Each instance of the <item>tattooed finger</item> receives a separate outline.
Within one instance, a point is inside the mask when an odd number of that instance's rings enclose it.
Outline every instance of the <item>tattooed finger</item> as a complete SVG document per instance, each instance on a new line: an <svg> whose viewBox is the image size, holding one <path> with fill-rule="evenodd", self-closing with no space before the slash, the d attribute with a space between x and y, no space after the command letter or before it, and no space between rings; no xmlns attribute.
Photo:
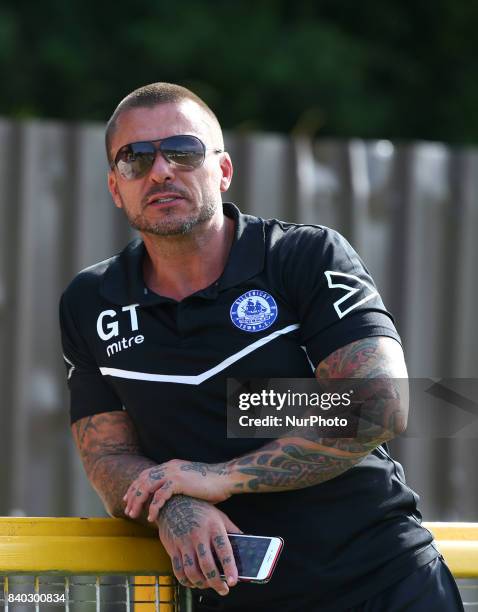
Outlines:
<svg viewBox="0 0 478 612"><path fill-rule="evenodd" d="M174 573L179 583L183 586L190 588L193 586L187 578L184 572L183 565L179 556L175 555L172 561Z"/></svg>
<svg viewBox="0 0 478 612"><path fill-rule="evenodd" d="M171 498L174 492L172 487L173 483L170 479L163 485L156 492L150 505L148 516L148 521L152 522L158 519L160 509L163 507L167 500Z"/></svg>
<svg viewBox="0 0 478 612"><path fill-rule="evenodd" d="M194 564L194 563L191 557L186 553L184 556L183 561L184 566L193 566Z"/></svg>
<svg viewBox="0 0 478 612"><path fill-rule="evenodd" d="M206 579L206 583L205 584L206 588L213 588L218 594L225 595L230 591L227 585L220 576L219 563L214 558L212 549L202 541L197 546L197 557L199 565L203 574Z"/></svg>
<svg viewBox="0 0 478 612"><path fill-rule="evenodd" d="M222 548L226 545L224 536L220 535L219 535L213 538L217 548Z"/></svg>

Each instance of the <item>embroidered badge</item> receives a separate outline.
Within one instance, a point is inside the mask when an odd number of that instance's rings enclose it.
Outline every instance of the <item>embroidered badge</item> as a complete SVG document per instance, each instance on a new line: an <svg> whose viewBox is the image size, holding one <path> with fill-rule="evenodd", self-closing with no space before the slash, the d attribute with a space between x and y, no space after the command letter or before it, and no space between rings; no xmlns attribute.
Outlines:
<svg viewBox="0 0 478 612"><path fill-rule="evenodd" d="M272 325L277 318L278 308L275 300L269 293L259 290L252 290L243 294L235 300L230 309L230 317L235 326L242 330L249 332L257 332L266 329Z"/></svg>

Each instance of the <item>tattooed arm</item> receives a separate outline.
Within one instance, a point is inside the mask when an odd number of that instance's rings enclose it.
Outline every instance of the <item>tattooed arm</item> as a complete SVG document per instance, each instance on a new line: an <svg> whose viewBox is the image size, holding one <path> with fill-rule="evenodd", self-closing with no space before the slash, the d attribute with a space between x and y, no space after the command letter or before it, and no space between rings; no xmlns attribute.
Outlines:
<svg viewBox="0 0 478 612"><path fill-rule="evenodd" d="M126 496L126 512L133 517L137 515L150 495L154 493L149 512L149 520L154 520L165 501L175 494L183 493L215 503L222 501L237 493L268 492L297 489L319 484L340 475L358 463L374 448L404 431L408 412L408 388L393 381L408 378L402 350L396 341L387 337L372 337L356 341L334 352L318 365L315 378L326 384L328 379L357 379L357 386L360 390L361 412L356 436L352 438L326 438L313 427L294 431L265 445L256 451L224 463L210 464L176 460L160 465L162 479L151 481L149 470L145 470L129 489ZM143 493L137 496L138 488Z"/></svg>
<svg viewBox="0 0 478 612"><path fill-rule="evenodd" d="M235 478L233 493L275 491L301 488L322 483L343 473L358 463L376 447L402 433L406 427L408 412L408 393L407 372L402 349L396 341L388 337L371 337L356 341L334 352L319 364L315 372L317 380L321 382L338 379L357 379L354 389L360 397L360 416L357 422L357 435L350 438L335 438L320 437L320 433L311 428L301 433L274 440L257 451L228 463L227 469L234 475L239 472L243 478Z"/></svg>
<svg viewBox="0 0 478 612"><path fill-rule="evenodd" d="M124 517L124 505L122 498L131 483L143 470L157 464L144 456L141 451L135 427L127 413L123 411L113 411L98 414L80 419L72 425L73 436L81 457L88 479L102 500L106 509L110 515L117 517ZM142 522L151 526L143 517ZM141 520L141 514L136 519Z"/></svg>
<svg viewBox="0 0 478 612"><path fill-rule="evenodd" d="M222 595L227 595L229 588L237 583L237 570L226 532L240 532L239 528L222 512L209 503L183 495L177 495L166 503L156 523L161 541L171 558L175 575L182 584L189 587L212 588ZM83 418L72 425L73 435L89 480L101 498L109 514L116 517L124 517L123 495L135 478L147 468L151 470L151 478L159 477L158 466L142 454L134 424L125 411L114 411ZM227 585L220 577L220 573L213 556L214 550L227 578ZM137 512L136 520L150 526L143 513Z"/></svg>

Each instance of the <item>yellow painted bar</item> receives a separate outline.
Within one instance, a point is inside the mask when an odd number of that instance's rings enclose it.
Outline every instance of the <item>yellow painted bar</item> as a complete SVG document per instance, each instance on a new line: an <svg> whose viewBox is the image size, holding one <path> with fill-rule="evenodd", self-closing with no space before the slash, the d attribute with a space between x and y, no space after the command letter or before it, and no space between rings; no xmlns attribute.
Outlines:
<svg viewBox="0 0 478 612"><path fill-rule="evenodd" d="M424 526L430 530L435 537L438 546L452 572L456 578L474 578L478 577L478 523L444 523L437 522L433 523L424 523Z"/></svg>
<svg viewBox="0 0 478 612"><path fill-rule="evenodd" d="M34 573L61 572L80 575L87 574L112 574L116 573L131 574L172 574L170 559L162 546L155 531L122 519L84 518L48 518L6 517L0 519L0 573Z"/></svg>
<svg viewBox="0 0 478 612"><path fill-rule="evenodd" d="M154 603L157 592L155 580L150 574L162 574L165 578L158 589L164 602L174 600L175 583L169 557L162 546L155 531L123 519L83 518L52 518L0 517L0 573L5 574L27 573L36 575L53 572L76 575L95 574L117 574L136 575L135 581L143 586L135 586L135 599L145 602L135 604L134 612L153 612L156 608ZM438 546L456 578L478 578L478 523L423 523L434 534ZM159 606L160 612L174 612L177 605L164 603Z"/></svg>

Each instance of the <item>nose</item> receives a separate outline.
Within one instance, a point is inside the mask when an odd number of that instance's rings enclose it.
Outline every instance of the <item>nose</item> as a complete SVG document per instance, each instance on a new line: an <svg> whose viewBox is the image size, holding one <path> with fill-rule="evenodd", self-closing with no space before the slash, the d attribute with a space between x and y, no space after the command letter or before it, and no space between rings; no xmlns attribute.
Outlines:
<svg viewBox="0 0 478 612"><path fill-rule="evenodd" d="M162 183L174 180L174 174L173 167L163 156L160 151L157 151L155 159L150 171L149 175L149 179L153 182L158 183Z"/></svg>

